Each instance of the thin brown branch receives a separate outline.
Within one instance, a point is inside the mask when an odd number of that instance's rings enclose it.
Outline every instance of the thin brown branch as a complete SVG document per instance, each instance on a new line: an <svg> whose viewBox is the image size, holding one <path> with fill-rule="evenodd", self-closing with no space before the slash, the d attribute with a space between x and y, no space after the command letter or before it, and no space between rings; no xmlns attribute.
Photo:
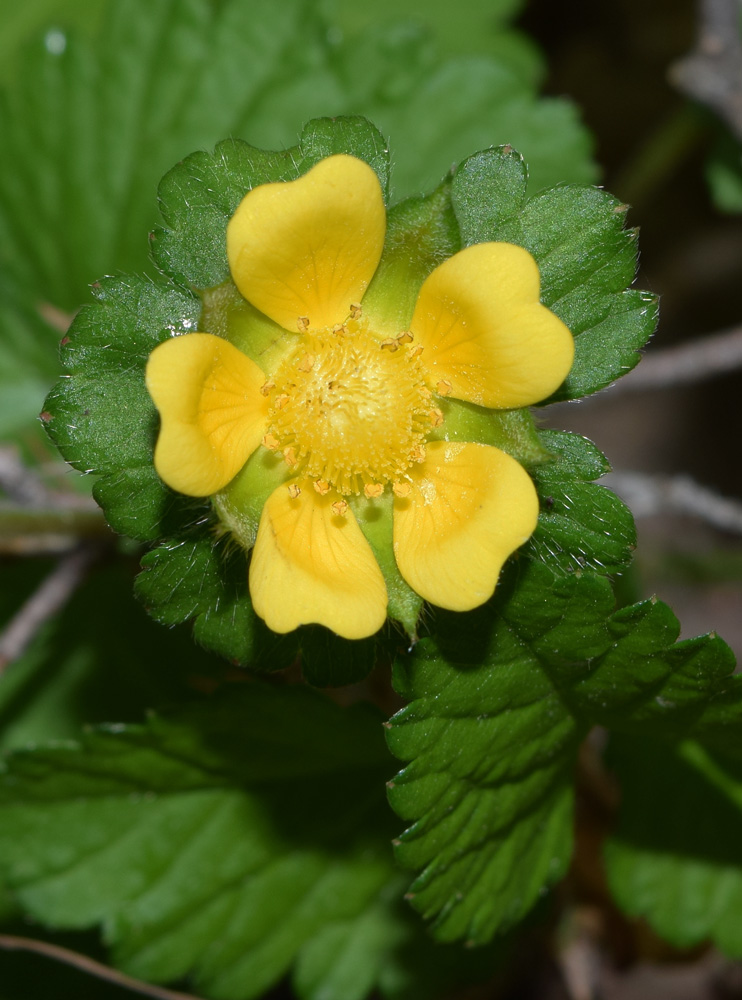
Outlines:
<svg viewBox="0 0 742 1000"><path fill-rule="evenodd" d="M697 38L694 50L670 69L670 80L685 94L714 111L727 125L738 139L742 141L742 40L740 36L740 0L700 0L699 5Z"/></svg>
<svg viewBox="0 0 742 1000"><path fill-rule="evenodd" d="M736 327L702 337L685 344L651 353L645 357L637 368L619 380L610 390L612 398L621 393L635 392L667 388L694 383L725 374L742 367L742 327Z"/></svg>
<svg viewBox="0 0 742 1000"><path fill-rule="evenodd" d="M662 515L670 513L697 518L719 530L742 535L742 502L721 496L686 476L667 476L630 472L614 472L605 477L603 482L623 498L637 518Z"/></svg>
<svg viewBox="0 0 742 1000"><path fill-rule="evenodd" d="M61 559L53 570L21 607L0 635L0 677L7 666L21 656L43 624L56 614L69 600L84 578L91 564L99 553L99 546L82 545Z"/></svg>
<svg viewBox="0 0 742 1000"><path fill-rule="evenodd" d="M8 935L0 935L0 949L11 951L24 951L36 953L71 966L96 977L137 993L160 1000L200 1000L193 995L174 991L138 980L93 959L88 956L45 941Z"/></svg>

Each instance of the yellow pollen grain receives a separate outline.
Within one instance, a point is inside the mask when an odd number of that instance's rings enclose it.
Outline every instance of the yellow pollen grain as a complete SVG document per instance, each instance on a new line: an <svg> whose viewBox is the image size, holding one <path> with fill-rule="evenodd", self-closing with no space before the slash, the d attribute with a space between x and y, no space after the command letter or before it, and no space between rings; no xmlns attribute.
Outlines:
<svg viewBox="0 0 742 1000"><path fill-rule="evenodd" d="M380 347L383 351L385 349L391 352L395 352L399 349L399 345L395 338L387 338L381 341Z"/></svg>
<svg viewBox="0 0 742 1000"><path fill-rule="evenodd" d="M303 316L297 317L297 327L300 332L304 333L308 331L310 324L309 317Z"/></svg>
<svg viewBox="0 0 742 1000"><path fill-rule="evenodd" d="M357 320L361 318L362 312L362 308L360 303L350 303L350 315L353 320Z"/></svg>
<svg viewBox="0 0 742 1000"><path fill-rule="evenodd" d="M273 434L269 432L264 435L262 439L262 445L271 451L275 451L279 446L279 441Z"/></svg>
<svg viewBox="0 0 742 1000"><path fill-rule="evenodd" d="M331 508L334 514L338 516L343 516L347 513L349 504L345 500L341 499L331 504Z"/></svg>
<svg viewBox="0 0 742 1000"><path fill-rule="evenodd" d="M453 389L452 385L449 381L444 379L439 381L436 385L436 390L440 396L446 396L450 395Z"/></svg>
<svg viewBox="0 0 742 1000"><path fill-rule="evenodd" d="M393 482L392 489L395 496L402 499L408 497L411 491L411 485L406 482Z"/></svg>
<svg viewBox="0 0 742 1000"><path fill-rule="evenodd" d="M301 490L298 484L294 483L288 485L287 489L289 495L291 499L296 499L300 496Z"/></svg>
<svg viewBox="0 0 742 1000"><path fill-rule="evenodd" d="M270 393L275 387L275 382L271 381L266 381L263 385L260 390L261 394L266 397L270 395Z"/></svg>
<svg viewBox="0 0 742 1000"><path fill-rule="evenodd" d="M431 423L433 427L438 427L442 425L444 418L443 412L437 408L432 408L429 413L429 418Z"/></svg>
<svg viewBox="0 0 742 1000"><path fill-rule="evenodd" d="M340 497L359 496L382 497L386 484L401 480L413 463L424 459L424 442L431 429L432 394L425 384L425 373L417 361L409 362L409 353L416 348L405 339L400 345L399 338L389 338L385 349L380 350L382 338L365 321L348 318L343 325L345 332L338 336L335 326L307 331L306 338L272 375L277 387L271 392L271 420L268 432L275 438L288 463L296 465L321 496L328 489Z"/></svg>

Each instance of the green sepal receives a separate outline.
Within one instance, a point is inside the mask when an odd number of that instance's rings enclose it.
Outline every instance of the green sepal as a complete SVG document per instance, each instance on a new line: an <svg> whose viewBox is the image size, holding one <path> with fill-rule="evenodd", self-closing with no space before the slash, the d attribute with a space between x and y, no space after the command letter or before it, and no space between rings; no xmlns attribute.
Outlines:
<svg viewBox="0 0 742 1000"><path fill-rule="evenodd" d="M219 143L213 152L194 152L166 174L159 186L158 195L165 227L157 227L151 237L153 258L158 267L177 282L196 289L208 289L222 284L230 278L226 249L226 230L229 220L244 197L253 188L265 183L295 180L326 156L344 152L368 162L378 174L384 193L389 189L389 155L384 138L367 119L352 116L333 119L316 119L307 123L296 146L278 153L258 149L240 140L232 139Z"/></svg>
<svg viewBox="0 0 742 1000"><path fill-rule="evenodd" d="M349 499L351 507L380 567L386 583L388 598L388 616L403 626L410 640L417 639L417 624L424 601L407 583L399 572L393 550L393 511L394 497L388 489L379 499L368 499L361 497Z"/></svg>
<svg viewBox="0 0 742 1000"><path fill-rule="evenodd" d="M502 449L526 467L549 460L550 453L542 444L531 413L528 409L508 410L489 410L472 403L439 396L436 401L444 416L443 425L429 436L431 440L438 440L472 442L490 445Z"/></svg>
<svg viewBox="0 0 742 1000"><path fill-rule="evenodd" d="M390 209L387 216L387 229L383 253L373 279L363 298L363 306L376 330L394 336L409 327L420 288L426 277L441 263L461 248L461 239L450 196L450 182L446 181L428 196L408 199Z"/></svg>

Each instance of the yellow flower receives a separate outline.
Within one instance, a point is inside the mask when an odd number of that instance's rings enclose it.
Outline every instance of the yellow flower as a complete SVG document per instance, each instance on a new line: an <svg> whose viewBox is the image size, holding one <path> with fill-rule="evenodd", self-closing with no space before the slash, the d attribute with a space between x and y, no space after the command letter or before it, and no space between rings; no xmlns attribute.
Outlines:
<svg viewBox="0 0 742 1000"><path fill-rule="evenodd" d="M379 294L362 301L383 255L387 218L380 184L371 166L346 154L326 158L298 180L260 186L247 193L227 227L227 252L234 284L252 309L254 328L275 330L252 359L223 337L199 332L171 338L151 353L146 383L162 418L154 466L171 488L191 496L224 496L242 476L241 497L271 475L273 484L260 516L248 577L253 607L273 631L284 633L306 623L319 623L348 638L368 637L382 626L388 609L386 581L362 527L374 517L355 517L363 505L393 510L393 552L400 575L419 596L443 608L465 611L484 603L493 593L502 564L534 532L539 506L531 478L514 458L492 445L447 439L444 412L457 400L499 410L525 407L549 396L565 378L574 356L570 330L539 301L539 273L533 258L522 248L501 242L466 247L427 276L403 327L389 317L404 311L378 308ZM234 524L251 516L232 511Z"/></svg>

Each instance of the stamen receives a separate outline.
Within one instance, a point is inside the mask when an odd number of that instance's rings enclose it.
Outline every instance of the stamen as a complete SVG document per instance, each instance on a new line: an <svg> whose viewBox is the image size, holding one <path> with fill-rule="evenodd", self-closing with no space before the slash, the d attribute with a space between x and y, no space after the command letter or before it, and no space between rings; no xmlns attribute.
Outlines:
<svg viewBox="0 0 742 1000"><path fill-rule="evenodd" d="M351 303L350 308L350 315L352 319L356 320L361 318L362 312L362 308L360 303Z"/></svg>
<svg viewBox="0 0 742 1000"><path fill-rule="evenodd" d="M270 393L275 387L275 381L266 381L263 385L260 390L261 394L266 397L270 395Z"/></svg>
<svg viewBox="0 0 742 1000"><path fill-rule="evenodd" d="M300 333L305 333L309 330L310 322L309 317L304 316L300 316L297 320L297 326Z"/></svg>
<svg viewBox="0 0 742 1000"><path fill-rule="evenodd" d="M278 439L272 433L268 432L263 437L261 442L263 446L272 451L274 451L278 448L280 443Z"/></svg>
<svg viewBox="0 0 742 1000"><path fill-rule="evenodd" d="M345 324L336 324L332 329L333 333L339 336L347 335L348 331Z"/></svg>
<svg viewBox="0 0 742 1000"><path fill-rule="evenodd" d="M395 338L387 338L382 340L380 346L382 350L386 349L393 353L399 349L399 344Z"/></svg>
<svg viewBox="0 0 742 1000"><path fill-rule="evenodd" d="M315 363L315 356L307 353L301 359L297 366L299 371L306 372L311 371Z"/></svg>
<svg viewBox="0 0 742 1000"><path fill-rule="evenodd" d="M410 453L410 457L411 461L416 463L420 463L424 462L426 457L426 453L425 449L423 445L417 445Z"/></svg>
<svg viewBox="0 0 742 1000"><path fill-rule="evenodd" d="M412 342L414 338L413 332L409 331L404 331L397 336L397 341L400 345Z"/></svg>
<svg viewBox="0 0 742 1000"><path fill-rule="evenodd" d="M433 427L437 427L441 426L444 420L444 416L442 411L438 408L434 408L429 411L429 418L431 423Z"/></svg>
<svg viewBox="0 0 742 1000"><path fill-rule="evenodd" d="M406 498L411 493L411 485L407 482L393 482L392 488L394 495L400 498Z"/></svg>
<svg viewBox="0 0 742 1000"><path fill-rule="evenodd" d="M367 498L372 499L379 498L383 493L384 488L383 484L378 484L368 483L364 485L364 493Z"/></svg>
<svg viewBox="0 0 742 1000"><path fill-rule="evenodd" d="M446 396L450 395L453 390L453 387L450 381L444 379L439 381L436 386L436 390L440 396Z"/></svg>
<svg viewBox="0 0 742 1000"><path fill-rule="evenodd" d="M296 499L301 495L301 490L298 484L292 483L287 486L289 495L291 499Z"/></svg>
<svg viewBox="0 0 742 1000"><path fill-rule="evenodd" d="M422 353L424 349L423 345L418 344L408 352L407 356L409 361L419 358Z"/></svg>
<svg viewBox="0 0 742 1000"><path fill-rule="evenodd" d="M290 400L290 396L284 393L275 398L274 405L276 409L283 409Z"/></svg>
<svg viewBox="0 0 742 1000"><path fill-rule="evenodd" d="M341 499L331 504L331 508L334 514L338 516L343 516L347 513L349 504L345 500Z"/></svg>
<svg viewBox="0 0 742 1000"><path fill-rule="evenodd" d="M284 459L289 466L293 466L297 464L297 459L295 449L291 446L284 448L283 453Z"/></svg>
<svg viewBox="0 0 742 1000"><path fill-rule="evenodd" d="M317 479L319 480L314 481L313 486L317 493L323 496L327 494L330 490L330 485L327 481L322 479Z"/></svg>

